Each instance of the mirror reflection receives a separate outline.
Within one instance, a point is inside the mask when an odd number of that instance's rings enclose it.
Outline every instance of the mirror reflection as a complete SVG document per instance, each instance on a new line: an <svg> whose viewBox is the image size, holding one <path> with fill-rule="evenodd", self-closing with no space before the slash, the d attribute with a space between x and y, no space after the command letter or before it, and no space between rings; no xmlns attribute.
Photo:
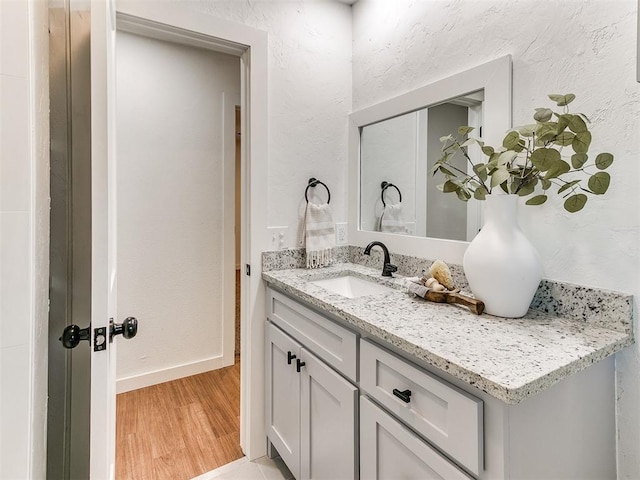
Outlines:
<svg viewBox="0 0 640 480"><path fill-rule="evenodd" d="M441 155L441 137L457 131L459 125L475 126L474 137L481 135L483 111L484 90L479 90L443 102L360 127L360 230L373 231L466 241L472 240L481 224L479 201L462 202L452 195L445 195L438 189L441 179L428 175L428 169ZM462 154L457 167L463 170L468 170Z"/></svg>

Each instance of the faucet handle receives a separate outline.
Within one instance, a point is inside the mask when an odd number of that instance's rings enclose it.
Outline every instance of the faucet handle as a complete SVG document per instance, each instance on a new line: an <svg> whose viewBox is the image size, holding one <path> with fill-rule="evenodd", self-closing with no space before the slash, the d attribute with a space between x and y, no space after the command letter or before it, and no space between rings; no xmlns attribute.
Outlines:
<svg viewBox="0 0 640 480"><path fill-rule="evenodd" d="M395 265L390 263L385 263L383 269L383 270L382 276L392 276L392 273L397 271L398 269L399 268Z"/></svg>

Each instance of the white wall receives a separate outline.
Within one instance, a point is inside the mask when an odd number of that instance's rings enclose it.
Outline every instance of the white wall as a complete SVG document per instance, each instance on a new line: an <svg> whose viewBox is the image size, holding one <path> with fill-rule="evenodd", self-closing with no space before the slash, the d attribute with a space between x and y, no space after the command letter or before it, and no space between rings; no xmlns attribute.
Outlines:
<svg viewBox="0 0 640 480"><path fill-rule="evenodd" d="M118 31L117 37L118 259L118 311L121 318L136 316L140 322L139 333L135 340L119 342L117 368L119 391L137 388L233 364L233 305L223 305L223 280L225 275L235 279L234 244L224 245L224 229L234 230L235 106L240 104L240 63L237 57L201 49L169 43Z"/></svg>
<svg viewBox="0 0 640 480"><path fill-rule="evenodd" d="M576 93L575 110L587 114L592 120L592 152L609 151L616 156L615 164L611 167L612 185L605 197L590 199L584 211L572 215L563 211L560 201L556 199L539 208L521 207L520 224L539 251L544 261L544 277L631 293L640 297L640 205L638 160L640 151L640 85L636 82L636 0L606 1L602 0L554 1L549 0L428 2L423 0L405 0L400 3L360 0L354 7L353 42L353 106L356 110L506 54L513 56L513 121L515 125L530 123L533 108L551 105L545 100L548 93ZM640 478L640 371L639 346L632 346L617 356L617 385L619 478Z"/></svg>
<svg viewBox="0 0 640 480"><path fill-rule="evenodd" d="M346 167L347 145L347 116L351 109L351 8L334 0L300 0L244 2L207 0L184 5L200 12L268 31L269 37L269 115L268 216L268 226L289 226L286 243L290 247L297 246L295 236L304 202L304 192L309 177L315 177L327 184L331 191L331 203L334 221L347 221L347 191ZM319 197L326 200L324 189L320 189Z"/></svg>
<svg viewBox="0 0 640 480"><path fill-rule="evenodd" d="M48 71L47 2L4 0L0 3L0 294L0 478L44 478L46 465L47 328L48 268Z"/></svg>

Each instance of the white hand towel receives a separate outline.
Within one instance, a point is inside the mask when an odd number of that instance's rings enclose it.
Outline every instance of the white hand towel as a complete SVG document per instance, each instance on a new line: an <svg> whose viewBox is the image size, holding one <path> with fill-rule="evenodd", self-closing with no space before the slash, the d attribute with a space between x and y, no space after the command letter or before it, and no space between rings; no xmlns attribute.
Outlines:
<svg viewBox="0 0 640 480"><path fill-rule="evenodd" d="M332 249L335 245L335 234L334 225L329 204L318 205L311 203L307 203L305 215L304 226L306 254L307 268L316 268L330 265L332 262Z"/></svg>
<svg viewBox="0 0 640 480"><path fill-rule="evenodd" d="M406 228L403 216L401 202L396 204L388 204L384 207L378 223L379 223L378 231L392 233L406 233Z"/></svg>

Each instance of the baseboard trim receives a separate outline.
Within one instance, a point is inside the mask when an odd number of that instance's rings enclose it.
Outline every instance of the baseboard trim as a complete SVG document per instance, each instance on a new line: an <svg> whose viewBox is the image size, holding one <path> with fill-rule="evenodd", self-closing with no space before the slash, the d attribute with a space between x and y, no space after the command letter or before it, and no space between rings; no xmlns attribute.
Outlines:
<svg viewBox="0 0 640 480"><path fill-rule="evenodd" d="M145 373L122 378L116 380L116 392L117 394L135 390L185 377L198 374L232 365L234 361L234 355L227 356L227 358L222 355L186 364L179 365L160 370Z"/></svg>

